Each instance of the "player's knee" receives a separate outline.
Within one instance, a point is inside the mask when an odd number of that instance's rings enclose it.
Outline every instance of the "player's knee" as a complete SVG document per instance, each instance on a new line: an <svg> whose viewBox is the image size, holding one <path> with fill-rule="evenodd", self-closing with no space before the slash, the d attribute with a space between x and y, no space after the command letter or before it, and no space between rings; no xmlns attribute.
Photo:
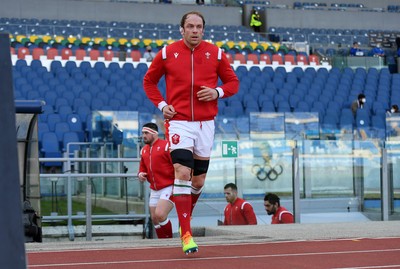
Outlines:
<svg viewBox="0 0 400 269"><path fill-rule="evenodd" d="M159 219L157 215L155 214L151 216L152 223L155 225L158 225L159 223Z"/></svg>
<svg viewBox="0 0 400 269"><path fill-rule="evenodd" d="M154 215L153 217L153 221L156 221L154 222L159 223L163 221L168 217L168 213L161 210L156 210Z"/></svg>
<svg viewBox="0 0 400 269"><path fill-rule="evenodd" d="M192 169L194 168L194 160L193 155L191 151L186 149L176 149L171 152L171 156L173 164L179 164L188 167Z"/></svg>
<svg viewBox="0 0 400 269"><path fill-rule="evenodd" d="M194 162L194 167L193 174L194 176L198 176L204 174L206 174L208 170L209 164L209 160L199 160L195 159Z"/></svg>

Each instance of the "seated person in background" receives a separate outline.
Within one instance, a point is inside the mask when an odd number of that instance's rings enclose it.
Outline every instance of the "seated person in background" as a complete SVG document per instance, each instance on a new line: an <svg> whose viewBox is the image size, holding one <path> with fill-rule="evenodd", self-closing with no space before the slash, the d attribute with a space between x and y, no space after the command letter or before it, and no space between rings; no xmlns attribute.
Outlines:
<svg viewBox="0 0 400 269"><path fill-rule="evenodd" d="M374 56L381 57L385 56L384 50L381 47L381 45L382 44L378 43L375 48L372 49L372 55Z"/></svg>
<svg viewBox="0 0 400 269"><path fill-rule="evenodd" d="M281 206L280 203L280 198L275 194L271 193L267 193L264 198L264 206L266 211L268 215L272 215L271 225L272 224L285 224L294 223L294 218L293 214L286 209L287 208Z"/></svg>
<svg viewBox="0 0 400 269"><path fill-rule="evenodd" d="M398 105L395 104L391 106L391 107L386 113L387 116L390 116L394 113L399 113L399 109Z"/></svg>
<svg viewBox="0 0 400 269"><path fill-rule="evenodd" d="M154 58L156 55L156 53L152 52L152 48L151 46L147 46L146 48L146 52L143 54L143 58L145 58L147 62L151 62Z"/></svg>
<svg viewBox="0 0 400 269"><path fill-rule="evenodd" d="M359 94L357 99L353 101L351 105L351 109L353 113L354 117L355 116L357 111L359 108L363 108L365 103L366 103L366 99L365 95L361 93L362 94Z"/></svg>
<svg viewBox="0 0 400 269"><path fill-rule="evenodd" d="M227 183L224 188L224 193L226 200L228 203L224 210L224 221L223 225L257 225L257 220L252 205L243 199L237 196L237 186L233 183Z"/></svg>
<svg viewBox="0 0 400 269"><path fill-rule="evenodd" d="M353 46L350 50L349 54L352 56L364 56L364 55L363 51L359 48L359 46L358 42L353 42Z"/></svg>

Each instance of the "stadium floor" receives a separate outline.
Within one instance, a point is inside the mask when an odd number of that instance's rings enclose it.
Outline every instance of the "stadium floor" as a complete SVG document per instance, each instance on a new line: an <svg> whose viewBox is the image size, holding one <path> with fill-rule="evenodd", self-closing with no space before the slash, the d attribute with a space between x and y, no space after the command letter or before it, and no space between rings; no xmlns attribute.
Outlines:
<svg viewBox="0 0 400 269"><path fill-rule="evenodd" d="M30 243L26 245L28 268L134 268L249 268L266 268L270 266L277 268L387 268L400 268L400 221L361 221L363 222L329 223L308 223L285 225L227 226L205 227L204 236L195 238L199 246L199 253L187 256L182 253L178 238L160 240L156 239L149 239L118 242L74 242Z"/></svg>

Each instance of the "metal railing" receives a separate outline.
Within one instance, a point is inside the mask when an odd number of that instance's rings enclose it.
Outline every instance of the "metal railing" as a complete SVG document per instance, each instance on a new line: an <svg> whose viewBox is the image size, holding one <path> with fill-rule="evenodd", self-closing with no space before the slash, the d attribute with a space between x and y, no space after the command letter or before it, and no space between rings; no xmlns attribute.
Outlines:
<svg viewBox="0 0 400 269"><path fill-rule="evenodd" d="M67 225L69 238L72 242L75 238L75 235L72 220L86 219L86 241L92 241L92 219L108 219L115 220L113 219L135 220L139 219L143 220L144 233L149 224L150 214L148 206L149 202L149 189L146 185L144 189L144 214L129 213L125 214L99 215L93 215L91 210L92 206L92 192L91 194L92 184L90 178L96 177L107 178L133 178L137 179L137 175L130 173L73 173L72 162L98 162L102 163L107 162L116 162L120 163L127 162L137 162L140 160L136 158L86 158L66 157L62 158L39 158L39 162L61 162L67 165L66 172L62 173L40 174L40 178L67 178L67 215L53 216L43 216L41 220L45 221L67 220ZM73 178L87 178L86 193L86 211L84 215L72 215L72 186L71 182Z"/></svg>

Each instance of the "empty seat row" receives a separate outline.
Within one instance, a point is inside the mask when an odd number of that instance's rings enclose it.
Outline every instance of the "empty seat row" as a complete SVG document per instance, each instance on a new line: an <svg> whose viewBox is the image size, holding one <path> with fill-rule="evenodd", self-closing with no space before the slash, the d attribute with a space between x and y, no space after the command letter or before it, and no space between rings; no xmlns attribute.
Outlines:
<svg viewBox="0 0 400 269"><path fill-rule="evenodd" d="M296 65L320 65L320 61L318 55L312 55L300 54L296 55L290 54L283 55L278 53L272 54L267 53L257 54L252 53L248 54L236 53L237 54L226 53L227 56L230 62L233 63L238 60L242 64L246 64L249 60L254 64L259 64L263 62L266 64L277 64L281 65L285 64Z"/></svg>
<svg viewBox="0 0 400 269"><path fill-rule="evenodd" d="M79 49L73 50L69 48L64 48L60 50L54 48L50 48L46 50L42 48L34 48L31 52L28 48L24 47L20 47L17 51L11 47L11 54L17 54L18 59L25 59L26 55L31 55L33 60L39 60L43 56L50 60L54 59L58 56L63 60L71 60L73 56L75 60L90 60L97 61L101 56L107 61L111 61L115 58L121 59L123 60L130 59L133 61L139 61L143 55L141 51L137 50L130 50L127 52L118 52L111 50L99 50L93 49L88 51L83 49Z"/></svg>
<svg viewBox="0 0 400 269"><path fill-rule="evenodd" d="M390 74L387 69L378 70L373 68L367 70L360 68L354 70L347 68L342 71L337 68L329 70L323 68L317 69L310 67L303 69L297 66L289 73L283 66L274 69L270 66L253 66L249 69L244 66L239 66L234 70L241 82L238 94L226 99L219 100L219 117L234 118L256 112L302 112L317 113L322 126L341 127L350 125L354 127L374 127L383 120L386 110L395 101L400 101L400 78L398 74ZM44 108L44 113L38 117L44 127L40 127L41 135L45 132L55 132L60 151L63 147L64 133L75 132L80 142L88 140L92 110L126 110L152 114L161 112L145 97L140 81L147 69L147 64L141 63L135 67L131 64L105 66L103 62L96 62L93 67L82 63L68 62L64 65L54 60L50 70L35 65L40 62L32 62L33 66L28 66L25 61L19 60L14 67L15 93L19 94L18 98L46 100L47 104ZM349 117L349 106L361 91L367 96L367 103L356 117ZM160 88L165 88L165 81L161 81Z"/></svg>

